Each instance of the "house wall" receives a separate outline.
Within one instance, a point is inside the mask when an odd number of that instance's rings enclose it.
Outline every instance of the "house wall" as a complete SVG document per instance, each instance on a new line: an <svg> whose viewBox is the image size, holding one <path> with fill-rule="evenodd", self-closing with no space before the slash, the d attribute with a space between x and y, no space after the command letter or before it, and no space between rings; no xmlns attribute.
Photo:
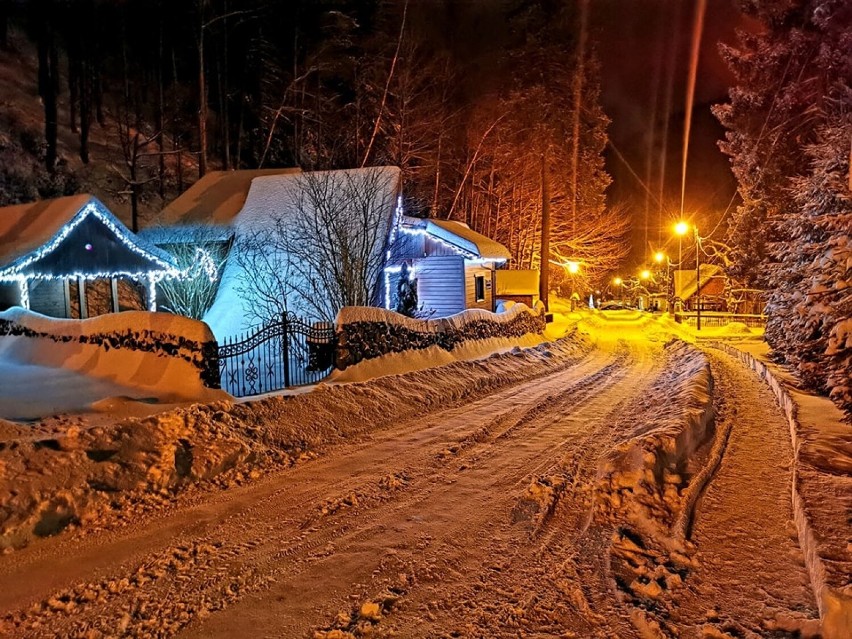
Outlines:
<svg viewBox="0 0 852 639"><path fill-rule="evenodd" d="M433 317L442 317L458 313L465 309L465 289L464 284L465 272L464 259L460 256L441 256L424 258L416 260L415 273L417 279L418 297L419 304L425 312L434 311Z"/></svg>
<svg viewBox="0 0 852 639"><path fill-rule="evenodd" d="M31 280L29 283L29 288L30 310L45 315L52 317L62 318L66 317L66 310L64 290L64 284L62 280Z"/></svg>
<svg viewBox="0 0 852 639"><path fill-rule="evenodd" d="M493 269L481 264L475 264L465 261L464 272L465 300L465 308L476 308L490 311L494 311L493 294L494 290ZM475 293L475 279L478 275L484 277L485 285L485 293L483 301L477 301Z"/></svg>
<svg viewBox="0 0 852 639"><path fill-rule="evenodd" d="M20 306L20 290L19 285L15 282L0 282L0 311L5 310L13 306Z"/></svg>

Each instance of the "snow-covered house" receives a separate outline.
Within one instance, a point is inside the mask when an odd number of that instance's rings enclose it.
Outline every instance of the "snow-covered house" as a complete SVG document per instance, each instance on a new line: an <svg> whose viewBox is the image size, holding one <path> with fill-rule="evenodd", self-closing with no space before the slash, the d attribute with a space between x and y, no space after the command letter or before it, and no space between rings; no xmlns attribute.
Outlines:
<svg viewBox="0 0 852 639"><path fill-rule="evenodd" d="M678 270L673 272L674 295L677 310L679 300L684 311L696 311L699 298L702 310L726 310L725 294L726 278L722 266L711 264L700 264L700 285L694 269Z"/></svg>
<svg viewBox="0 0 852 639"><path fill-rule="evenodd" d="M169 254L131 232L94 196L83 194L0 208L0 310L16 305L55 317L80 318L125 310L156 309L155 285L161 279L178 275L176 264Z"/></svg>
<svg viewBox="0 0 852 639"><path fill-rule="evenodd" d="M391 233L388 261L385 267L385 307L392 309L396 306L396 292L403 265L407 266L408 276L417 280L418 303L422 313L437 317L449 316L469 308L477 308L495 311L495 270L506 263L512 255L505 246L471 229L464 223L446 220L410 218L399 213Z"/></svg>
<svg viewBox="0 0 852 639"><path fill-rule="evenodd" d="M284 310L309 320L334 320L334 308L350 301L339 299L339 279L331 281L336 273L362 273L363 282L353 284L368 289L362 303L379 303L386 245L397 204L401 181L398 167L374 167L350 170L303 172L298 169L221 172L209 174L166 208L153 225L140 234L166 249L179 241L221 241L230 247L214 302L204 318L218 338L231 337L257 328Z"/></svg>

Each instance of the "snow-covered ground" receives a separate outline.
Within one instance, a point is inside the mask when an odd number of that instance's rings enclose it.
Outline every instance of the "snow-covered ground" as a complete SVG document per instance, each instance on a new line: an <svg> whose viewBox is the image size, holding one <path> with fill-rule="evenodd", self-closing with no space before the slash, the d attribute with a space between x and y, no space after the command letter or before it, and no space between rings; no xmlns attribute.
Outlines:
<svg viewBox="0 0 852 639"><path fill-rule="evenodd" d="M321 638L454 636L469 637L559 636L639 638L850 637L843 623L820 625L828 616L815 594L809 559L800 544L790 486L797 469L786 420L764 383L730 356L708 347L665 317L621 311L559 315L550 330L566 333L559 341L352 384L323 384L300 396L182 408L162 415L85 429L71 421L2 429L1 502L11 506L0 525L3 543L22 547L0 561L0 634L23 636L103 636L119 630L127 636L312 636ZM832 547L835 558L850 548Z"/></svg>

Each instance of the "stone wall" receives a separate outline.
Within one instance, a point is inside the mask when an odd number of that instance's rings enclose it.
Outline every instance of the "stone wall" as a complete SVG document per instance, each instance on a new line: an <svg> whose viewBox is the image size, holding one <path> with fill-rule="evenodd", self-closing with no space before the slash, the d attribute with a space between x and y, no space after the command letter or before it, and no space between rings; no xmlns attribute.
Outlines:
<svg viewBox="0 0 852 639"><path fill-rule="evenodd" d="M360 362L387 354L428 348L435 345L450 352L462 342L495 338L511 338L533 333L541 333L545 327L545 312L535 312L519 304L507 313L495 314L479 310L467 311L449 318L425 321L413 320L388 311L374 309L363 317L337 317L337 347L335 367L341 370Z"/></svg>

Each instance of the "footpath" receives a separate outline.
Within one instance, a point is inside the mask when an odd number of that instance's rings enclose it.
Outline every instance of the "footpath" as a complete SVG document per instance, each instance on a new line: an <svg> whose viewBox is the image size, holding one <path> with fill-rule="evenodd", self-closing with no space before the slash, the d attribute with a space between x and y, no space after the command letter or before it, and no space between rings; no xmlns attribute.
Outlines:
<svg viewBox="0 0 852 639"><path fill-rule="evenodd" d="M738 341L715 345L721 350L735 357L761 377L771 388L788 421L793 451L792 484L791 497L799 541L819 609L824 639L847 639L852 637L852 425L843 422L843 413L827 398L816 396L804 389L790 372L769 360L769 346L763 341Z"/></svg>

